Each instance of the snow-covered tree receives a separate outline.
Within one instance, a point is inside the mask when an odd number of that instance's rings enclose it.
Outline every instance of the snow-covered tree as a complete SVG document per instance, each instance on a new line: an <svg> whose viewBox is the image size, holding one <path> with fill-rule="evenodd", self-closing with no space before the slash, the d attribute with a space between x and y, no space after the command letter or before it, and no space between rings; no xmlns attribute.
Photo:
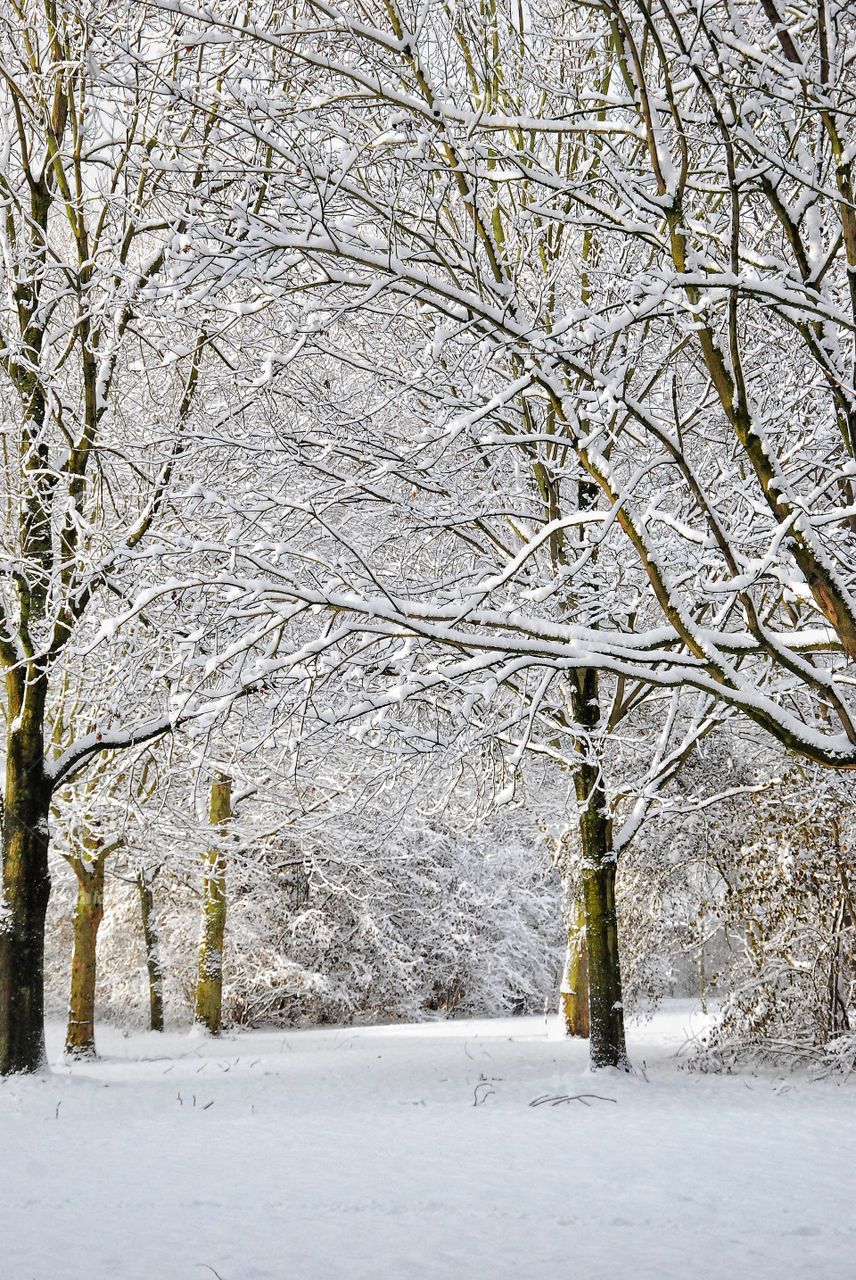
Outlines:
<svg viewBox="0 0 856 1280"><path fill-rule="evenodd" d="M856 634L849 576L852 559L853 277L852 160L843 142L854 97L850 15L838 4L798 8L793 34L771 5L684 4L512 5L341 4L310 0L285 14L262 7L230 35L314 71L313 82L289 95L258 93L248 105L248 128L269 143L280 164L278 191L243 240L234 262L249 273L279 259L305 271L306 315L291 337L329 350L336 327L355 316L335 359L379 371L382 385L425 401L421 432L392 448L367 417L342 437L338 464L317 432L305 441L327 479L322 519L334 545L315 552L310 572L292 564L276 574L269 595L352 615L364 635L416 635L446 651L426 679L503 682L529 668L537 690L563 680L581 745L601 722L596 670L622 681L692 689L746 713L785 745L812 759L849 768L856 760L848 668ZM478 550L467 565L392 564L376 520L354 521L358 502L406 513L425 508ZM592 863L590 919L611 921L614 863L601 833ZM605 809L598 774L576 771L592 827ZM425 686L426 675L411 670L396 693ZM611 1061L621 1055L618 1027L605 1033ZM468 481L445 486L467 453ZM399 355L386 361L390 332ZM256 583L247 610L260 608Z"/></svg>
<svg viewBox="0 0 856 1280"><path fill-rule="evenodd" d="M247 195L243 174L222 164L230 145L220 110L193 101L196 86L215 83L223 65L219 51L196 50L176 19L147 5L61 0L16 0L0 14L0 273L0 422L3 454L0 634L6 743L3 824L3 900L0 933L0 1071L31 1070L42 1060L43 928L49 892L49 816L53 796L93 757L159 736L180 717L182 658L169 644L182 625L153 602L130 629L111 625L110 612L139 605L142 592L163 581L153 534L167 513L176 477L211 465L198 454L200 414L217 434L216 338L226 321L205 302L206 281L196 271L193 307L186 307L196 239L214 217L236 218ZM93 694L74 724L67 718L54 738L65 677Z"/></svg>
<svg viewBox="0 0 856 1280"><path fill-rule="evenodd" d="M419 315L430 342L421 363L410 345L408 386L419 381L435 412L418 447L426 480L442 447L464 435L485 466L503 452L536 468L545 507L515 554L495 556L500 571L467 587L440 581L429 597L384 594L372 580L303 584L303 597L495 655L526 654L535 665L564 662L703 690L741 709L793 750L844 767L853 761L846 667L853 623L848 583L850 507L854 223L846 123L853 101L852 16L842 5L795 6L794 32L766 4L696 5L506 6L344 5L308 0L285 15L260 7L233 37L315 69L314 83L247 101L247 129L265 138L279 162L275 190L234 255L245 272L278 260L301 265L309 305L297 338L323 334L344 314L395 325L402 349ZM618 559L635 570L603 618L573 618L566 599L581 575L579 563L533 585L546 612L518 603L510 636L504 594L523 579L537 549L579 527L588 530L581 556ZM412 447L405 458L378 459L373 485L409 485L418 470ZM523 413L510 438L502 413L507 405ZM457 517L476 524L476 506ZM585 502L565 491L584 485Z"/></svg>

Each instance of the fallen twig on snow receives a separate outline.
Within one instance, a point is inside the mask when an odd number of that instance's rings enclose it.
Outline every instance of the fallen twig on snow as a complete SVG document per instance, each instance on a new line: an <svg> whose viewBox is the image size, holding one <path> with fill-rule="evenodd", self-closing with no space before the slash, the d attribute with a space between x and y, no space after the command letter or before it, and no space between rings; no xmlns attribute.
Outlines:
<svg viewBox="0 0 856 1280"><path fill-rule="evenodd" d="M528 1105L534 1107L547 1104L554 1106L577 1100L586 1106L590 1106L590 1099L616 1103L617 1099L589 1093L590 1094L564 1095L543 1095L531 1101Z"/></svg>

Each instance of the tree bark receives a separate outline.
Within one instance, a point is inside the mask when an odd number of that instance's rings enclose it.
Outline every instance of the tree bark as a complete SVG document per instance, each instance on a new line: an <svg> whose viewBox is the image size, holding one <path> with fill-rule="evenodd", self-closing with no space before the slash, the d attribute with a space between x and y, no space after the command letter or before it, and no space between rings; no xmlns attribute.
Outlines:
<svg viewBox="0 0 856 1280"><path fill-rule="evenodd" d="M87 837L87 845L91 848L92 858L70 858L78 883L77 897L73 920L73 945L71 983L65 1051L67 1056L75 1058L92 1058L96 1057L94 1025L97 970L97 933L103 917L103 898L105 875L106 853L95 838Z"/></svg>
<svg viewBox="0 0 856 1280"><path fill-rule="evenodd" d="M628 1067L625 1038L615 904L615 862L608 860L608 850L603 861L582 874L589 946L589 993L591 1065L596 1068L607 1066Z"/></svg>
<svg viewBox="0 0 856 1280"><path fill-rule="evenodd" d="M591 753L590 736L598 727L600 715L597 671L586 669L574 673L572 688L572 707L574 720L587 734L579 740L580 762L575 768L574 777L580 816L579 825L582 860L581 875L588 955L590 1037L590 1061L593 1068L613 1066L628 1070L624 1025L615 898L616 857L611 845L611 823L608 817L603 779L599 764Z"/></svg>
<svg viewBox="0 0 856 1280"><path fill-rule="evenodd" d="M150 1030L158 1032L164 1031L163 986L158 934L154 913L154 905L152 883L154 877L149 875L146 870L140 869L137 880L147 965L150 1020Z"/></svg>
<svg viewBox="0 0 856 1280"><path fill-rule="evenodd" d="M219 773L212 782L210 797L210 821L220 837L204 856L203 899L195 1021L216 1036L220 1031L222 1007L222 964L226 917L226 861L223 846L227 823L231 815L231 780Z"/></svg>
<svg viewBox="0 0 856 1280"><path fill-rule="evenodd" d="M3 900L0 909L0 1074L37 1071L45 1059L44 1022L44 931L50 888L48 853L51 786L44 769L44 714L46 683L42 675L33 675L30 667L29 679L25 668L6 674L8 727L6 739L6 771L2 839L3 867Z"/></svg>
<svg viewBox="0 0 856 1280"><path fill-rule="evenodd" d="M574 918L568 933L568 943L561 989L561 1008L567 1036L575 1038L590 1038L588 964L588 950L585 923L585 909L582 900L578 898L573 905Z"/></svg>

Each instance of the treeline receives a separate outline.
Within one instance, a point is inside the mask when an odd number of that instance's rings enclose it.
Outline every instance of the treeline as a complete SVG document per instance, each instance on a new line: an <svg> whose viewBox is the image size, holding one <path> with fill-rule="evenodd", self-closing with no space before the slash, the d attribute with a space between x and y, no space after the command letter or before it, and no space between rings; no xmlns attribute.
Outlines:
<svg viewBox="0 0 856 1280"><path fill-rule="evenodd" d="M291 829L313 901L283 954L332 987L370 990L382 951L415 1003L445 951L432 930L407 932L442 886L469 918L485 880L460 873L504 813L526 814L515 840L548 850L563 881L566 1015L589 1032L592 1065L624 1069L627 990L656 984L640 957L670 954L681 937L709 988L707 939L731 955L726 1004L709 1051L727 1055L742 1043L843 1057L853 1014L847 776L856 766L856 181L851 137L856 101L856 13L842 2L603 0L593 3L378 0L194 5L190 0L16 0L0 12L0 523L0 659L5 722L0 935L0 1073L36 1070L44 1060L45 936L55 858L67 857L78 889L74 1048L91 1043L92 949L107 887L122 863L149 920L151 989L157 1004L155 925L175 846L192 848L203 940L192 991L196 1017L214 1026L221 1015L225 863L236 838L260 867ZM490 953L522 946L488 985L499 1008L550 968L540 928L514 930L527 913L527 852L508 881L508 915L484 898ZM378 825L378 845L335 872L342 806ZM445 910L436 913L457 957L477 934ZM422 873L420 849L434 831L451 841ZM384 935L371 965L347 949ZM328 842L316 857L306 826L311 818Z"/></svg>

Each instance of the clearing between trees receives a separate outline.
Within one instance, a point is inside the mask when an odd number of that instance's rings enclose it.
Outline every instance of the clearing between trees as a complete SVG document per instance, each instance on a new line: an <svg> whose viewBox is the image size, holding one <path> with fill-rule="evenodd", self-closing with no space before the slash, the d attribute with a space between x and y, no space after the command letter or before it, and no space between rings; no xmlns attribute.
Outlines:
<svg viewBox="0 0 856 1280"><path fill-rule="evenodd" d="M52 1072L0 1082L5 1152L0 1169L0 1222L5 1276L21 1280L187 1280L215 1276L223 1280L515 1277L661 1280L665 1277L844 1280L852 1276L856 1228L852 1212L856 1093L851 1082L763 1072L733 1076L687 1072L681 1049L706 1026L692 1002L675 1000L628 1035L637 1075L588 1071L586 1042L562 1039L557 1019L523 1018L226 1034L219 1039L103 1030L100 1061L59 1066L63 1027L48 1027Z"/></svg>

